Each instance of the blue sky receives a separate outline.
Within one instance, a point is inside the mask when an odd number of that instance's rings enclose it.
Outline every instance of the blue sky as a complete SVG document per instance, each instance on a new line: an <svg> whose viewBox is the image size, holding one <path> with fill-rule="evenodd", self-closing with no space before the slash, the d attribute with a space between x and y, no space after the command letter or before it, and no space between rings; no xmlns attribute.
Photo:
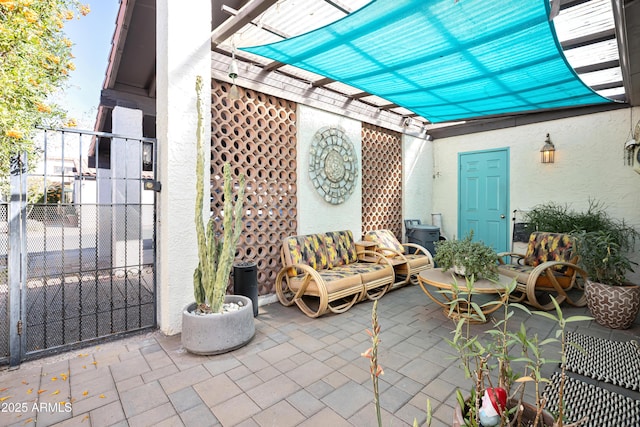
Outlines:
<svg viewBox="0 0 640 427"><path fill-rule="evenodd" d="M91 11L87 16L65 22L65 32L67 36L74 44L73 51L76 68L70 75L67 87L55 97L55 101L68 111L68 117L77 118L79 129L93 129L93 123L95 119L101 90L105 75L115 24L116 15L119 7L119 0L95 0L91 2L84 0L82 1L89 4Z"/></svg>

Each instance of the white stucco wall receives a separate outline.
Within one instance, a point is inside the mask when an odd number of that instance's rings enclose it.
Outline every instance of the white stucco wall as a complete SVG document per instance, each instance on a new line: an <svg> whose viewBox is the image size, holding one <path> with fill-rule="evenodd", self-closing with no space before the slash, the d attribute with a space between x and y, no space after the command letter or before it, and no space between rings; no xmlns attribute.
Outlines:
<svg viewBox="0 0 640 427"><path fill-rule="evenodd" d="M208 123L211 100L209 88L211 77L211 2L191 2L187 8L180 2L161 0L156 4L157 22L157 119L158 167L162 189L159 195L157 251L157 283L158 323L162 332L171 335L181 331L181 317L183 307L193 301L193 272L197 264L197 242L193 217L195 198L196 123L197 119L195 83L197 75L202 76L205 123ZM205 141L210 140L210 127L205 125ZM205 172L205 183L210 179Z"/></svg>
<svg viewBox="0 0 640 427"><path fill-rule="evenodd" d="M407 135L403 135L402 139L403 173L403 219L420 219L423 224L432 224L432 218L431 214L436 213L432 208L433 192L433 142L420 138Z"/></svg>
<svg viewBox="0 0 640 427"><path fill-rule="evenodd" d="M612 111L456 137L439 139L434 142L433 210L443 213L443 230L450 237L457 235L458 153L502 147L510 147L510 212L516 209L525 211L540 203L553 202L565 204L578 211L585 210L589 205L589 198L603 202L611 216L623 219L640 230L640 175L624 164L623 144L630 138L631 118L629 108ZM540 164L540 151L548 132L556 148L556 159L554 164ZM633 127L640 117L640 108L633 108ZM630 279L640 283L640 273L636 272Z"/></svg>
<svg viewBox="0 0 640 427"><path fill-rule="evenodd" d="M307 234L330 231L351 230L356 240L360 239L362 232L362 193L361 122L335 114L298 104L297 119L297 187L298 234ZM309 165L310 149L315 133L320 129L328 126L338 126L342 128L353 145L358 158L358 171L357 186L351 195L343 204L333 205L325 201L316 190L308 175Z"/></svg>

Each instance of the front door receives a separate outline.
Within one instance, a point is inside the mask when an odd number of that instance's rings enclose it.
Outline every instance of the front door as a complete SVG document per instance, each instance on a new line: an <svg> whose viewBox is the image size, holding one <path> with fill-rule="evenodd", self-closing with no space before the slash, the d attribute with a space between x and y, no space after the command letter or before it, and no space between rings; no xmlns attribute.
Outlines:
<svg viewBox="0 0 640 427"><path fill-rule="evenodd" d="M458 228L459 238L464 238L472 229L474 233L474 240L483 242L491 246L498 252L508 251L508 222L507 217L509 201L509 148L500 149L465 153L459 153L459 212L458 216L459 220Z"/></svg>

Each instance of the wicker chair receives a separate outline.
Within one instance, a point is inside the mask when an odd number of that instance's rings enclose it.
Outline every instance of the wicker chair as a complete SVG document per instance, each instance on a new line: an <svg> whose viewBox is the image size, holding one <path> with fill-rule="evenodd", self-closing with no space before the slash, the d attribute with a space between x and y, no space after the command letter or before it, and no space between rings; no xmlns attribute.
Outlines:
<svg viewBox="0 0 640 427"><path fill-rule="evenodd" d="M376 243L378 252L382 254L392 261L396 276L396 283L394 283L393 288L401 286L410 282L413 284L418 284L418 280L417 275L422 271L433 267L434 263L431 253L422 246L412 243L400 243L392 232L387 229L368 231L364 236L364 240Z"/></svg>
<svg viewBox="0 0 640 427"><path fill-rule="evenodd" d="M281 250L282 268L276 277L276 293L281 304L288 306L295 304L309 317L318 317L328 312L339 313L345 312L356 303L366 299L373 300L381 298L394 282L394 271L389 261L383 255L370 251L364 251L370 262L359 261L352 231L334 231L318 234L291 236L284 238Z"/></svg>
<svg viewBox="0 0 640 427"><path fill-rule="evenodd" d="M500 258L499 273L516 279L517 285L511 299L517 302L524 302L538 309L548 311L555 307L547 295L553 295L559 304L565 301L571 305L581 307L587 303L584 294L584 284L587 278L586 272L577 266L578 257L573 250L575 243L574 238L567 234L543 232L532 232L529 239L526 254L520 254L511 252L498 254ZM580 297L576 300L572 299L568 293L573 289ZM511 263L505 263L504 257L511 257Z"/></svg>

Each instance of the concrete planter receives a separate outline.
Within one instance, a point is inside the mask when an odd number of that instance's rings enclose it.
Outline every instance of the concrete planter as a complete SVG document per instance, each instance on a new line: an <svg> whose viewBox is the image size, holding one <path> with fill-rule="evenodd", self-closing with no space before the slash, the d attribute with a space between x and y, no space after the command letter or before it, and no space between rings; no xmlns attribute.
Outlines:
<svg viewBox="0 0 640 427"><path fill-rule="evenodd" d="M604 326L614 329L627 329L632 325L636 318L640 309L640 286L635 285L619 286L613 286L591 281L587 281L585 288L585 294L587 301L587 305L596 322Z"/></svg>
<svg viewBox="0 0 640 427"><path fill-rule="evenodd" d="M202 355L211 355L223 353L239 348L248 343L253 337L255 333L255 328L252 302L250 298L238 295L227 295L224 302L241 302L245 305L238 311L219 314L201 315L192 313L196 306L195 301L184 308L182 318L182 333L181 338L183 347L191 353Z"/></svg>

